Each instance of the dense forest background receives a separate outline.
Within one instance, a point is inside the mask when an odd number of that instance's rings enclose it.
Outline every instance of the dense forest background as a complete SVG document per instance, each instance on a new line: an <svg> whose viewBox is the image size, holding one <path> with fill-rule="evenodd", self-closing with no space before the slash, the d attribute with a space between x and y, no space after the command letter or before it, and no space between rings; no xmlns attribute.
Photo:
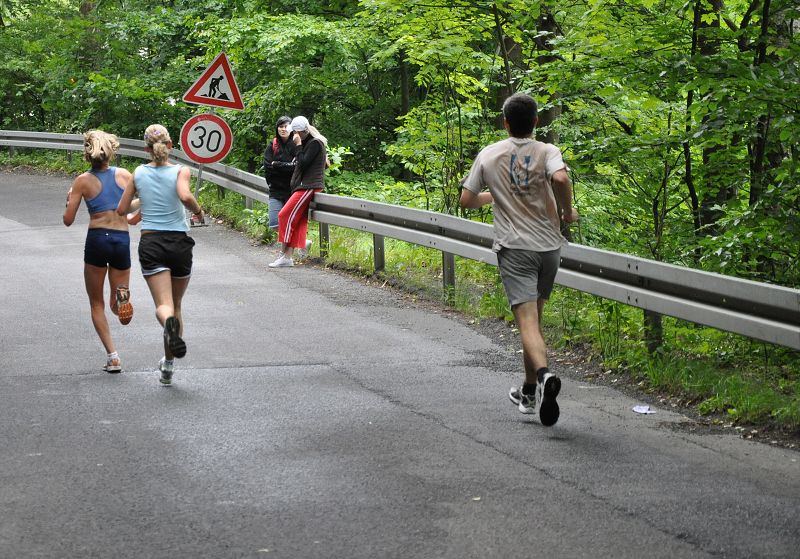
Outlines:
<svg viewBox="0 0 800 559"><path fill-rule="evenodd" d="M176 132L188 117L205 109L184 104L180 97L221 50L229 55L246 107L243 112L222 112L235 132L235 149L225 162L257 173L264 146L279 114L306 114L326 136L344 162L334 190L457 214L458 183L480 146L502 137L497 110L510 91L533 93L543 108L539 137L560 145L570 166L582 219L579 240L585 244L792 287L799 285L800 207L800 41L800 6L795 0L578 0L570 1L362 0L318 1L212 0L132 1L0 0L0 128L76 133L96 126L137 139L147 124L160 121Z"/></svg>

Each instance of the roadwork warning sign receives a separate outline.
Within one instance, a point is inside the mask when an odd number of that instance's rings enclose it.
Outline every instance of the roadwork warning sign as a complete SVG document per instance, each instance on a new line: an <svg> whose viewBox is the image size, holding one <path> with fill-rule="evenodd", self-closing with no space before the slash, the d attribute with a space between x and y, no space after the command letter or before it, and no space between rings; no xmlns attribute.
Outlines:
<svg viewBox="0 0 800 559"><path fill-rule="evenodd" d="M237 110L243 110L244 106L228 60L226 55L223 51L212 62L203 73L187 91L182 98L187 103L197 104Z"/></svg>

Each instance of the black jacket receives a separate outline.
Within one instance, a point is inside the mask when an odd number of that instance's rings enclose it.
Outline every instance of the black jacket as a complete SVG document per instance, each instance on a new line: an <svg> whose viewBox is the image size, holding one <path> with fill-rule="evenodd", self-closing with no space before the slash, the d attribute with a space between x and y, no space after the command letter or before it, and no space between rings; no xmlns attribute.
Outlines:
<svg viewBox="0 0 800 559"><path fill-rule="evenodd" d="M309 134L305 139L300 146L296 146L296 157L297 165L292 178L292 190L317 189L325 189L324 178L326 166L327 155L325 146L319 139L314 137Z"/></svg>
<svg viewBox="0 0 800 559"><path fill-rule="evenodd" d="M264 174L269 190L269 196L286 202L290 196L291 192L290 182L295 166L295 146L291 139L284 143L279 137L275 137L266 147L263 157Z"/></svg>

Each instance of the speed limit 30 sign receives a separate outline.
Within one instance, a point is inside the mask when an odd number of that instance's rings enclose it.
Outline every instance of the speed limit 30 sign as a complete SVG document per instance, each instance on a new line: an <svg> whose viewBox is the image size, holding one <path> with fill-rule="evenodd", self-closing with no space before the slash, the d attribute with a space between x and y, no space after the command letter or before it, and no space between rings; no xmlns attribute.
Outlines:
<svg viewBox="0 0 800 559"><path fill-rule="evenodd" d="M233 138L231 128L223 119L214 114L201 114L188 119L182 127L180 136L181 146L183 150L191 160L201 164L209 164L223 160L231 150Z"/></svg>

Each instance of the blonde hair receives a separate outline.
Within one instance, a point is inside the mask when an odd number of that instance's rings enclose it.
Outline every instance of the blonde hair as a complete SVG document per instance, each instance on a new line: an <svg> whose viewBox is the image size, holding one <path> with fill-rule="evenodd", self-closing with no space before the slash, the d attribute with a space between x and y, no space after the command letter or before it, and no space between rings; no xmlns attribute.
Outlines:
<svg viewBox="0 0 800 559"><path fill-rule="evenodd" d="M167 130L163 125L157 124L152 124L145 129L144 140L147 147L151 148L152 160L157 164L166 163L169 153L169 148L166 144L172 141Z"/></svg>
<svg viewBox="0 0 800 559"><path fill-rule="evenodd" d="M84 159L91 164L92 168L98 168L109 162L115 155L120 145L118 139L115 135L98 130L89 130L84 135Z"/></svg>
<svg viewBox="0 0 800 559"><path fill-rule="evenodd" d="M308 131L311 136L316 138L320 140L327 149L328 142L327 144L327 138L320 133L315 127L309 124L307 128Z"/></svg>

